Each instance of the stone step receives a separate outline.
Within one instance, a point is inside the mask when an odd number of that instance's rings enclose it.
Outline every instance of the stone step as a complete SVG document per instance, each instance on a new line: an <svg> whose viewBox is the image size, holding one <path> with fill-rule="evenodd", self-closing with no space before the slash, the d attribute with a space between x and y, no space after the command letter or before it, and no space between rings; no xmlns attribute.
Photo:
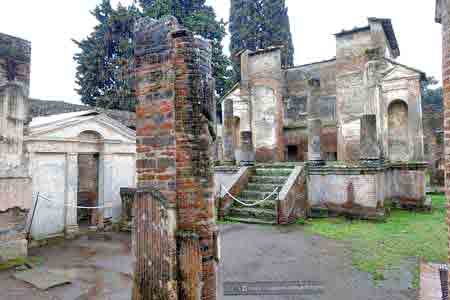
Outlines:
<svg viewBox="0 0 450 300"><path fill-rule="evenodd" d="M239 194L237 198L240 199L256 199L256 201L260 201L264 199L269 196L272 192L264 192L251 190L245 189ZM268 199L272 200L276 200L278 195L275 193Z"/></svg>
<svg viewBox="0 0 450 300"><path fill-rule="evenodd" d="M228 216L231 217L243 218L260 219L268 221L276 221L277 217L277 212L273 209L258 208L252 207L234 207L232 208L231 208Z"/></svg>
<svg viewBox="0 0 450 300"><path fill-rule="evenodd" d="M261 168L278 169L293 169L297 166L300 165L304 165L300 163L270 163L264 164L266 163L261 163L256 165L257 168Z"/></svg>
<svg viewBox="0 0 450 300"><path fill-rule="evenodd" d="M249 180L250 183L272 184L276 184L281 185L286 181L288 177L286 176L251 176Z"/></svg>
<svg viewBox="0 0 450 300"><path fill-rule="evenodd" d="M276 200L267 200L256 206L254 206L254 208L258 208L265 209L275 210L277 206ZM261 199L259 200L249 199L245 199L239 198L244 202L250 204L255 203L261 201ZM246 207L236 202L234 202L232 207L237 207L239 208Z"/></svg>
<svg viewBox="0 0 450 300"><path fill-rule="evenodd" d="M275 225L278 223L275 221L268 221L260 219L250 218L241 218L228 216L224 218L226 222L227 221L236 222L250 224L258 224L271 225Z"/></svg>
<svg viewBox="0 0 450 300"><path fill-rule="evenodd" d="M277 187L279 192L283 184L275 184L257 183L248 183L246 190L255 191L267 192L271 192L275 190Z"/></svg>
<svg viewBox="0 0 450 300"><path fill-rule="evenodd" d="M256 171L256 175L259 176L278 176L287 177L292 173L293 169L279 168L257 168Z"/></svg>

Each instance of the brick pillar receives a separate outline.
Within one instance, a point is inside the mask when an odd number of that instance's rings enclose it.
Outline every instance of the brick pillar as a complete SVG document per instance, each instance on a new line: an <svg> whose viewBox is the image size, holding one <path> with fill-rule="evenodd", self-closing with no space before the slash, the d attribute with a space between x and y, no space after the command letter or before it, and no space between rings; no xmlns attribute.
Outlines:
<svg viewBox="0 0 450 300"><path fill-rule="evenodd" d="M444 115L444 143L445 165L445 190L447 202L447 218L446 218L448 229L448 264L450 264L450 28L449 24L450 6L450 1L446 0L437 0L436 15L436 22L441 23L442 25L442 61L443 83L443 93Z"/></svg>
<svg viewBox="0 0 450 300"><path fill-rule="evenodd" d="M214 133L211 125L214 121L215 108L214 87L211 63L211 49L209 41L194 37L192 33L180 27L175 19L171 17L158 21L148 18L141 19L136 26L136 53L135 57L136 93L138 100L137 113L137 159L138 191L136 199L134 244L136 249L135 284L133 290L133 300L167 299L158 297L172 297L169 299L217 299L217 255L211 254L217 245L217 228L215 224L213 156ZM165 263L169 264L164 270L160 266Z"/></svg>
<svg viewBox="0 0 450 300"><path fill-rule="evenodd" d="M365 161L376 161L380 159L380 149L377 136L377 130L376 115L371 114L369 115L362 115L360 123L360 160Z"/></svg>
<svg viewBox="0 0 450 300"><path fill-rule="evenodd" d="M309 119L308 122L308 159L309 163L316 165L320 165L324 163L321 152L321 135L322 123L320 119Z"/></svg>
<svg viewBox="0 0 450 300"><path fill-rule="evenodd" d="M224 99L223 125L223 138L224 160L225 164L234 165L235 161L235 147L233 139L234 122L233 109L233 99Z"/></svg>

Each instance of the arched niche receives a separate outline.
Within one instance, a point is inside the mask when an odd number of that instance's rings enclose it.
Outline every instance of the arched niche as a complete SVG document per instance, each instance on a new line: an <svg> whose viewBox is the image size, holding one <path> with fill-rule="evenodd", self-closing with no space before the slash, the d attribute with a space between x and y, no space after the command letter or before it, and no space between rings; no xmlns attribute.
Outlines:
<svg viewBox="0 0 450 300"><path fill-rule="evenodd" d="M409 160L410 154L409 144L408 123L408 106L403 100L398 99L393 101L389 104L388 111L388 139L389 159L392 161L405 161Z"/></svg>
<svg viewBox="0 0 450 300"><path fill-rule="evenodd" d="M99 133L97 131L91 130L88 130L81 132L78 137L79 137L80 141L95 142L99 142L103 140L103 136Z"/></svg>

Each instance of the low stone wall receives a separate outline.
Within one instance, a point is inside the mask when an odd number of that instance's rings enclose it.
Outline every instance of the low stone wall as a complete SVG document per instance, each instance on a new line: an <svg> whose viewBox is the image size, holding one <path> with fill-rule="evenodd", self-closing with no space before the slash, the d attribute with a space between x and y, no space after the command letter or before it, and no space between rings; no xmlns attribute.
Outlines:
<svg viewBox="0 0 450 300"><path fill-rule="evenodd" d="M386 178L386 184L387 198L404 206L422 207L426 199L426 176L425 176L427 165L424 163L397 163L393 164L390 164L387 170L385 180Z"/></svg>
<svg viewBox="0 0 450 300"><path fill-rule="evenodd" d="M304 217L308 208L308 204L306 198L307 195L306 174L304 166L297 166L289 177L279 194L279 200L277 203L277 223L281 225L293 223L300 217Z"/></svg>
<svg viewBox="0 0 450 300"><path fill-rule="evenodd" d="M27 177L7 176L0 175L0 212L5 211L11 208L17 207L21 209L30 209L32 205L32 201L31 178Z"/></svg>
<svg viewBox="0 0 450 300"><path fill-rule="evenodd" d="M308 187L308 203L313 207L325 207L336 213L353 215L368 218L381 217L384 213L384 204L387 199L399 203L401 207L412 207L421 208L425 205L426 197L426 182L425 175L427 164L420 162L407 162L403 163L389 163L377 165L365 165L361 164L349 165L330 165L318 167L309 166Z"/></svg>
<svg viewBox="0 0 450 300"><path fill-rule="evenodd" d="M120 191L121 200L122 206L121 213L120 230L125 231L132 231L133 223L133 206L136 190L136 188L121 188Z"/></svg>
<svg viewBox="0 0 450 300"><path fill-rule="evenodd" d="M385 186L384 177L384 167L346 166L335 166L309 167L308 186L308 203L313 207L326 207L331 211L337 213L371 219L384 215Z"/></svg>
<svg viewBox="0 0 450 300"><path fill-rule="evenodd" d="M218 210L218 216L221 220L228 212L232 205L233 200L227 193L227 192L233 195L238 195L241 191L247 185L250 178L253 174L255 170L251 167L241 167L238 172L231 177L232 178L227 178L230 187L224 189L224 188L220 189L217 199L220 202L217 204ZM216 187L218 184L219 179L216 183Z"/></svg>
<svg viewBox="0 0 450 300"><path fill-rule="evenodd" d="M27 247L28 243L26 237L26 226L27 212L23 211L18 208L12 208L5 212L0 213L0 265L12 260L27 258Z"/></svg>

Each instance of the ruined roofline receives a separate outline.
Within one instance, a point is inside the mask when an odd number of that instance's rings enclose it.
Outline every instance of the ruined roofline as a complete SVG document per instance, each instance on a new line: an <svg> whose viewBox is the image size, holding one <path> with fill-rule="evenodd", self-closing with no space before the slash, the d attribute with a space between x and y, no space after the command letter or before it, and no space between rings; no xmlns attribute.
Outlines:
<svg viewBox="0 0 450 300"><path fill-rule="evenodd" d="M400 51L398 42L393 28L391 19L385 18L379 18L369 17L368 19L369 25L362 27L357 27L351 30L344 30L338 33L334 34L336 38L342 37L343 36L360 32L368 31L371 29L370 22L374 22L381 23L382 27L394 56L400 56Z"/></svg>
<svg viewBox="0 0 450 300"><path fill-rule="evenodd" d="M368 24L367 26L361 27L355 27L354 29L348 30L342 30L341 32L333 34L337 37L341 37L347 35L356 33L370 30L370 26Z"/></svg>
<svg viewBox="0 0 450 300"><path fill-rule="evenodd" d="M30 45L31 47L31 41L15 36L7 34L0 32L0 37L3 36L7 38L16 39L14 40L19 40Z"/></svg>
<svg viewBox="0 0 450 300"><path fill-rule="evenodd" d="M400 57L400 51L399 46L392 23L392 20L388 18L375 18L371 17L373 18L368 18L369 22L380 22L386 35L386 37L393 52L394 56L398 57L399 55Z"/></svg>
<svg viewBox="0 0 450 300"><path fill-rule="evenodd" d="M288 67L282 68L285 70L295 69L300 68L306 67L318 64L326 63L336 61L336 57L333 57L333 58L325 60L309 63L301 65L299 65Z"/></svg>
<svg viewBox="0 0 450 300"><path fill-rule="evenodd" d="M249 51L249 54L247 55L251 56L260 54L268 52L277 51L275 50L280 50L285 47L283 46L269 46L269 47L262 49L258 49L253 51L248 49L242 49L234 54L233 56L237 58L239 58L245 51Z"/></svg>
<svg viewBox="0 0 450 300"><path fill-rule="evenodd" d="M227 97L237 89L240 88L240 83L238 82L220 98L219 97L218 103L222 103Z"/></svg>

